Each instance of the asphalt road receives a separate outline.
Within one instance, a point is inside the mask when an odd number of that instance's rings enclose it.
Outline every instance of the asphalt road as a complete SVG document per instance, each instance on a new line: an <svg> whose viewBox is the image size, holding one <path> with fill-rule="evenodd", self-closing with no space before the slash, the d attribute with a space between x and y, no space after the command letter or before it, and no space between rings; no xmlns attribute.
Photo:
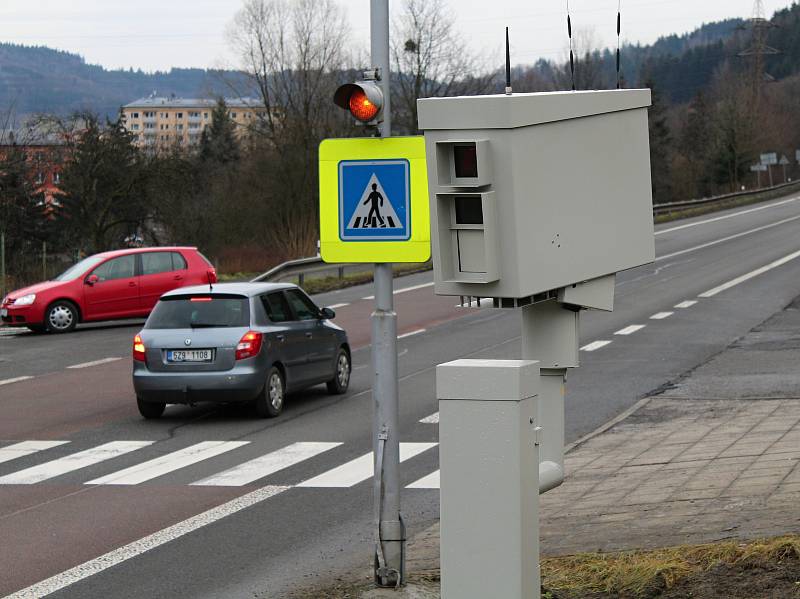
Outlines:
<svg viewBox="0 0 800 599"><path fill-rule="evenodd" d="M357 460L371 451L371 409L368 338L371 288L365 285L318 297L320 305L337 305L337 321L348 329L355 348L352 389L345 397L328 397L321 388L289 398L284 415L273 421L258 420L244 408L170 407L161 421L144 421L138 416L130 384L129 345L140 323L87 327L71 335L55 337L0 331L0 571L0 597L39 583L26 597L53 591L55 597L87 598L158 597L282 597L307 585L320 584L350 568L368 569L371 556L371 488ZM792 198L657 227L657 262L619 275L614 313L582 313L582 366L569 376L566 423L568 442L577 439L706 360L800 295L800 200ZM404 486L424 478L438 469L437 424L420 422L435 413L434 365L461 357L519 357L519 315L513 311L455 308L456 298L434 297L429 272L397 280L396 306L402 338L399 342L402 440L411 457L402 465ZM405 489L402 506L412 534L438 518L438 492L434 489ZM210 484L208 478L268 454L285 467L238 486ZM14 445L24 441L65 441L54 446ZM85 484L115 474L117 484Z"/></svg>

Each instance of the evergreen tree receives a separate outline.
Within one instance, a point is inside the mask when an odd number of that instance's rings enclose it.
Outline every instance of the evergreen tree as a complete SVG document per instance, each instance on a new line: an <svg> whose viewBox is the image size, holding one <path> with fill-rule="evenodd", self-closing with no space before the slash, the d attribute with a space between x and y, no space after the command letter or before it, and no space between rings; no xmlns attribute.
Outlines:
<svg viewBox="0 0 800 599"><path fill-rule="evenodd" d="M649 111L649 134L652 178L653 200L656 204L670 202L672 193L671 170L672 148L672 141L667 119L666 108L660 95L655 88L654 84L651 79L644 85L652 89L652 105Z"/></svg>
<svg viewBox="0 0 800 599"><path fill-rule="evenodd" d="M119 247L127 236L138 231L151 215L146 188L148 173L144 157L133 143L133 136L119 119L102 129L96 116L86 114L81 118L85 124L75 135L72 143L71 156L62 173L63 206L59 214L62 225L71 235L71 242L84 251L97 252Z"/></svg>
<svg viewBox="0 0 800 599"><path fill-rule="evenodd" d="M208 165L223 165L238 162L240 158L240 151L236 136L236 124L231 117L228 107L223 98L219 98L212 112L212 123L203 130L200 145L200 160Z"/></svg>

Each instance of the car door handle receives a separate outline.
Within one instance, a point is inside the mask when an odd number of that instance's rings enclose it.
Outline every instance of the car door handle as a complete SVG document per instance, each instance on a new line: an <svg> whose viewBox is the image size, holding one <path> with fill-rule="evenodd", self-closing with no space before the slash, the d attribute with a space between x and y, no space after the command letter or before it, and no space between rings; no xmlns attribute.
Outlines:
<svg viewBox="0 0 800 599"><path fill-rule="evenodd" d="M183 278L183 276L181 275L175 275L174 278L174 280L182 280Z"/></svg>
<svg viewBox="0 0 800 599"><path fill-rule="evenodd" d="M281 334L277 334L279 335L276 335L276 339L279 341L283 342L285 339L285 335Z"/></svg>
<svg viewBox="0 0 800 599"><path fill-rule="evenodd" d="M129 282L129 287L135 287L138 285L134 282L133 281Z"/></svg>
<svg viewBox="0 0 800 599"><path fill-rule="evenodd" d="M308 338L312 338L313 335L312 332L306 332L305 335Z"/></svg>

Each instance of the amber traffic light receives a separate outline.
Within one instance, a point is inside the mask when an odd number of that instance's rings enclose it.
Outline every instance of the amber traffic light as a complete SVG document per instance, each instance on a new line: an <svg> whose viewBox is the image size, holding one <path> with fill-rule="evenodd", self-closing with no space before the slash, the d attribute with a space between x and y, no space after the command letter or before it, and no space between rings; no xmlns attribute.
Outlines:
<svg viewBox="0 0 800 599"><path fill-rule="evenodd" d="M370 124L378 124L381 120L384 101L383 93L379 85L372 81L359 81L359 82L342 85L336 91L334 97L334 103L341 108L348 110L353 117L361 123Z"/></svg>

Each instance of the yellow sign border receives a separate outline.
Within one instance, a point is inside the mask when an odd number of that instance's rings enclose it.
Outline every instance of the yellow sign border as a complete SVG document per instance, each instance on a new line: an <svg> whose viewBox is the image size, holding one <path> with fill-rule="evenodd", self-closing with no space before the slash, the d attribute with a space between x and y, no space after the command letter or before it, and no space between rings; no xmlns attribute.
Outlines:
<svg viewBox="0 0 800 599"><path fill-rule="evenodd" d="M426 161L424 137L420 136L403 137L326 139L322 141L319 148L320 214L320 253L323 260L330 263L419 263L428 261L431 255L430 238L430 220ZM342 241L339 236L339 162L354 160L386 160L403 159L409 161L410 186L411 238L405 241Z"/></svg>

